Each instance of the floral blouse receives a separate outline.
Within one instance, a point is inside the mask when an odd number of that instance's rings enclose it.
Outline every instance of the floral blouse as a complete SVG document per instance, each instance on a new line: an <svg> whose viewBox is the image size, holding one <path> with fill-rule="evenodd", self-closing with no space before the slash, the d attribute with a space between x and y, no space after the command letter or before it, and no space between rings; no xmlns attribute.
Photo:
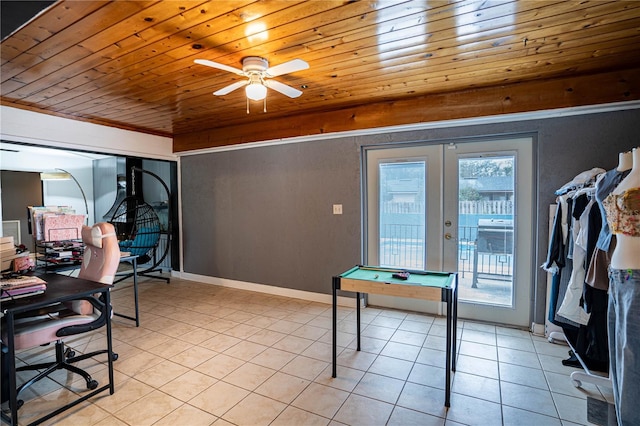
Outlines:
<svg viewBox="0 0 640 426"><path fill-rule="evenodd" d="M629 236L640 237L640 187L629 189L620 194L609 194L603 202L607 215L607 220L612 232L616 234L621 234Z"/></svg>

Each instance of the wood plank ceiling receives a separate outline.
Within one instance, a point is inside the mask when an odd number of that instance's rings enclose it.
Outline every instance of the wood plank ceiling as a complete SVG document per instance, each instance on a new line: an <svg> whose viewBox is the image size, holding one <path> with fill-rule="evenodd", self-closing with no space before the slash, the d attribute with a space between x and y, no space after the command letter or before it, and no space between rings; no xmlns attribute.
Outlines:
<svg viewBox="0 0 640 426"><path fill-rule="evenodd" d="M234 0L230 1L136 1L58 1L1 42L0 101L4 105L122 128L174 137L174 152L286 137L543 109L640 100L640 1L493 1L481 0L439 1ZM295 100L269 89L265 113L262 102L251 102L249 115L243 88L219 97L211 93L244 77L193 63L197 57L239 68L245 56L262 56L273 66L299 57L310 64L310 69L280 76L276 79L304 92Z"/></svg>

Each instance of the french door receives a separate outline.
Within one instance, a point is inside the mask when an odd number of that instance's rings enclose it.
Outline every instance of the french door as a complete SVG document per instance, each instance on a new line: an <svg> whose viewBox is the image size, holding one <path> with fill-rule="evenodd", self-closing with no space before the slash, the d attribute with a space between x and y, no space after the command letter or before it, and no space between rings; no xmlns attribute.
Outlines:
<svg viewBox="0 0 640 426"><path fill-rule="evenodd" d="M527 138L386 148L368 148L364 149L365 173L365 240L364 260L366 264L412 269L455 271L459 272L459 317L520 326L528 326L530 315L530 298L533 268L532 264L533 182L532 138ZM369 295L369 304L442 314L442 303L420 301L376 295Z"/></svg>

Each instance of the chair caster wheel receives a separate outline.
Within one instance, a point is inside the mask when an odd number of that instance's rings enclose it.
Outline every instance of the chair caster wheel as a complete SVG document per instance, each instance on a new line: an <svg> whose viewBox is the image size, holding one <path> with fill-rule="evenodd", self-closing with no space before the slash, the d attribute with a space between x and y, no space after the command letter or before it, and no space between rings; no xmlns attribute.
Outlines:
<svg viewBox="0 0 640 426"><path fill-rule="evenodd" d="M118 355L117 353L113 353L112 356L112 361L116 361L118 359Z"/></svg>
<svg viewBox="0 0 640 426"><path fill-rule="evenodd" d="M65 351L65 358L67 359L75 357L76 355L75 351L70 348L67 348Z"/></svg>
<svg viewBox="0 0 640 426"><path fill-rule="evenodd" d="M87 382L87 388L91 390L93 390L97 388L99 383L97 383L99 382L93 379L92 379L88 381Z"/></svg>

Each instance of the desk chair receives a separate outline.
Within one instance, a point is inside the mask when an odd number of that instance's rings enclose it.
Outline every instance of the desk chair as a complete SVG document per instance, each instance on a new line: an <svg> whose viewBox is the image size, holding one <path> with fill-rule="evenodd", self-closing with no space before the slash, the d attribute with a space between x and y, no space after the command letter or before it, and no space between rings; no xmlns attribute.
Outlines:
<svg viewBox="0 0 640 426"><path fill-rule="evenodd" d="M64 348L63 337L84 333L100 328L106 324L107 316L112 314L111 307L104 304L102 300L92 297L63 304L53 313L18 319L16 322L15 349L26 349L55 342L55 362L24 366L16 369L18 371L33 370L44 370L18 388L18 394L26 388L59 369L64 369L81 375L86 381L87 389L96 389L99 383L91 378L90 374L71 364L107 352L103 350L77 356L73 350ZM82 235L85 250L79 277L81 278L108 284L112 283L119 264L120 252L113 225L106 223L98 223L91 227L83 226ZM117 354L113 354L113 360L117 360Z"/></svg>

